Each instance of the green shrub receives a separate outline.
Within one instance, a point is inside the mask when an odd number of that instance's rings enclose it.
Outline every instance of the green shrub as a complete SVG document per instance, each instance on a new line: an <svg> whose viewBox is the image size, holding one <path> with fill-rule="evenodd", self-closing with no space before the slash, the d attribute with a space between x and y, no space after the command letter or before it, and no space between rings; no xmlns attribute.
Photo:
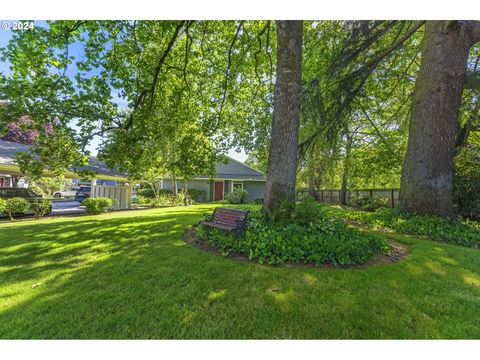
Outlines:
<svg viewBox="0 0 480 360"><path fill-rule="evenodd" d="M203 189L199 189L191 188L193 189L188 189L188 193L190 197L194 200L198 202L201 202L206 201L206 191Z"/></svg>
<svg viewBox="0 0 480 360"><path fill-rule="evenodd" d="M153 198L156 196L155 195L154 191L150 188L144 188L137 190L137 196L142 196L146 198ZM171 195L173 194L172 190L168 189L158 189L157 192L157 196L162 195Z"/></svg>
<svg viewBox="0 0 480 360"><path fill-rule="evenodd" d="M366 211L375 211L382 208L386 207L388 203L388 198L382 197L371 197L367 195L361 194L352 194L350 200L350 204L354 207Z"/></svg>
<svg viewBox="0 0 480 360"><path fill-rule="evenodd" d="M108 208L112 206L113 204L112 200L108 198L100 197L92 197L86 199L82 201L82 205L86 206L87 213L92 214L98 214L106 212Z"/></svg>
<svg viewBox="0 0 480 360"><path fill-rule="evenodd" d="M141 195L137 195L136 199L136 203L139 205L144 205L149 204L150 200L150 199L145 197Z"/></svg>
<svg viewBox="0 0 480 360"><path fill-rule="evenodd" d="M32 208L36 218L38 219L41 217L50 213L52 209L52 204L50 200L44 200L36 199L32 204Z"/></svg>
<svg viewBox="0 0 480 360"><path fill-rule="evenodd" d="M245 203L247 198L248 198L248 191L244 189L240 188L236 189L232 192L225 195L225 200L232 204L241 204Z"/></svg>
<svg viewBox="0 0 480 360"><path fill-rule="evenodd" d="M172 197L173 203L173 205L184 205L184 203L186 199L186 194L182 191L178 191L176 198L175 196Z"/></svg>
<svg viewBox="0 0 480 360"><path fill-rule="evenodd" d="M268 212L267 215L268 219L273 223L285 222L289 222L293 220L296 203L293 201L285 199L273 210Z"/></svg>
<svg viewBox="0 0 480 360"><path fill-rule="evenodd" d="M463 217L476 220L480 219L480 147L469 145L462 149L455 159L454 198L456 212Z"/></svg>
<svg viewBox="0 0 480 360"><path fill-rule="evenodd" d="M469 220L461 221L435 216L413 214L397 209L384 209L377 212L371 213L357 211L346 214L345 217L355 220L375 228L390 228L400 233L429 236L433 240L452 244L476 248L480 248L480 223Z"/></svg>
<svg viewBox="0 0 480 360"><path fill-rule="evenodd" d="M163 194L159 196L150 200L149 204L153 207L162 207L173 206L175 202L174 196L170 195Z"/></svg>
<svg viewBox="0 0 480 360"><path fill-rule="evenodd" d="M137 193L137 197L140 196L144 197L145 198L151 198L155 197L155 195L154 191L150 188L140 188L142 189L138 189L136 193Z"/></svg>
<svg viewBox="0 0 480 360"><path fill-rule="evenodd" d="M296 222L285 222L273 223L258 211L252 211L248 218L246 231L244 236L223 232L219 230L201 226L197 227L197 236L201 239L209 241L213 246L219 249L224 256L231 254L241 254L260 263L276 264L295 263L314 264L319 265L324 264L343 265L364 263L370 259L374 254L386 251L386 244L382 237L349 227L341 221L320 216L306 225L302 225Z"/></svg>
<svg viewBox="0 0 480 360"><path fill-rule="evenodd" d="M40 187L36 186L29 186L29 189L33 191L36 194L42 197L46 196L45 195L45 193Z"/></svg>
<svg viewBox="0 0 480 360"><path fill-rule="evenodd" d="M319 219L322 215L319 204L315 200L312 196L307 196L299 203L295 207L294 215L293 217L295 222L299 224L304 225L314 222Z"/></svg>
<svg viewBox="0 0 480 360"><path fill-rule="evenodd" d="M6 201L2 198L0 198L0 214L2 214L6 213Z"/></svg>
<svg viewBox="0 0 480 360"><path fill-rule="evenodd" d="M31 206L29 202L26 199L18 197L12 197L14 198L10 198L5 201L5 211L7 214L10 220L14 220L13 219L14 214L23 214L27 212L30 208Z"/></svg>
<svg viewBox="0 0 480 360"><path fill-rule="evenodd" d="M229 201L225 199L221 199L223 200L217 200L213 202L216 204L229 204Z"/></svg>
<svg viewBox="0 0 480 360"><path fill-rule="evenodd" d="M254 200L254 204L261 205L263 205L264 201L264 198L257 198Z"/></svg>

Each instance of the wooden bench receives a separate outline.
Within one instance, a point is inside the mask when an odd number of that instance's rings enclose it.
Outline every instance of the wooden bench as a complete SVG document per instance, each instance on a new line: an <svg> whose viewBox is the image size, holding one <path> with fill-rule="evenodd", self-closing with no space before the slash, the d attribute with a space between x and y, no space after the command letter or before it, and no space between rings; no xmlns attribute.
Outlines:
<svg viewBox="0 0 480 360"><path fill-rule="evenodd" d="M207 227L211 227L230 232L241 232L245 231L248 211L235 209L223 208L217 207L219 208L215 208L214 213L210 216L208 220L202 221L199 223Z"/></svg>

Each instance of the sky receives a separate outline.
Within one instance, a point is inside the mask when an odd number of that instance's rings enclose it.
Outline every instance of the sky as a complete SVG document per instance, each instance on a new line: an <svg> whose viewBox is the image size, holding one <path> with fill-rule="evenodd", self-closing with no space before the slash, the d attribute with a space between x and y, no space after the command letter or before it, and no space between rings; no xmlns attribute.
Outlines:
<svg viewBox="0 0 480 360"><path fill-rule="evenodd" d="M2 25L7 22L11 28L11 24L16 20L0 20L0 48L5 47L13 36L13 31L9 29L10 30L4 30ZM245 152L242 149L239 153L234 149L230 149L228 153L229 156L237 160L244 162L247 156ZM94 137L87 148L92 154L92 155L96 155L98 146L101 142L101 137ZM77 57L81 57L83 53L83 46L79 44L72 44L70 51L71 55ZM9 68L9 63L0 62L0 73L3 73L4 75L8 75L10 71ZM35 26L44 26L46 25L45 21L34 21ZM126 102L122 99L119 99L115 102L121 106L126 106ZM67 71L67 76L73 77L75 73L75 69L70 69L70 71Z"/></svg>

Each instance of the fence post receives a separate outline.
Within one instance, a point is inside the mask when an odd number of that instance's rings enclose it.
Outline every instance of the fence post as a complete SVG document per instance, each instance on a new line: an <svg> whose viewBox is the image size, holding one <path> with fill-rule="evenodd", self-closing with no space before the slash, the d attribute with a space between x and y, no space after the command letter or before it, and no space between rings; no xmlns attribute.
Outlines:
<svg viewBox="0 0 480 360"><path fill-rule="evenodd" d="M391 189L391 200L392 210L395 206L394 199L394 189Z"/></svg>

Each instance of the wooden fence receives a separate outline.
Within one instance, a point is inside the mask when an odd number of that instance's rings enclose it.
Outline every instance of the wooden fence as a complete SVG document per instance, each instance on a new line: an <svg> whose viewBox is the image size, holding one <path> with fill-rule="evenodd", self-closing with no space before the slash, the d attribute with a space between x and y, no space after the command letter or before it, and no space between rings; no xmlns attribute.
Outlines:
<svg viewBox="0 0 480 360"><path fill-rule="evenodd" d="M130 186L115 186L97 185L92 186L91 197L104 197L109 198L116 201L116 205L114 207L118 209L127 209L131 208L132 200L132 192Z"/></svg>
<svg viewBox="0 0 480 360"><path fill-rule="evenodd" d="M399 190L400 189L394 188L388 189L365 189L347 190L346 197L346 201L349 205L352 194L357 195L364 195L373 198L387 198L389 207L393 208L398 206ZM333 204L340 203L341 194L341 190L337 189L324 189L316 192L316 201L323 202ZM308 196L308 190L297 191L297 200L301 200Z"/></svg>

